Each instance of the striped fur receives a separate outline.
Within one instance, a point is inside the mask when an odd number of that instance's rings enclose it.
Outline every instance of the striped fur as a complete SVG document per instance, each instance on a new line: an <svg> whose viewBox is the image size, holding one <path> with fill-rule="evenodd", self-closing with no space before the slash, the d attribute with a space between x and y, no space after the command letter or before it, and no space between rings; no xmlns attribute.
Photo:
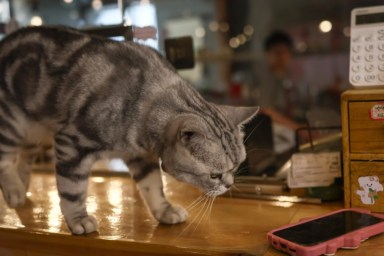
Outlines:
<svg viewBox="0 0 384 256"><path fill-rule="evenodd" d="M57 184L61 202L61 208L69 227L74 234L90 233L97 229L97 220L87 214L85 202L90 167L95 160L112 154L125 160L153 216L161 222L173 224L184 221L188 214L181 208L172 206L164 196L159 163L161 158L163 170L180 180L195 185L211 195L224 193L233 182L233 172L245 158L245 154L240 126L257 112L256 108L238 108L214 105L205 101L186 81L179 77L173 68L157 53L149 48L128 42L122 43L84 34L73 29L40 27L19 30L0 42L0 185L5 199L10 207L16 207L24 203L29 181L29 154L48 135L52 136L55 143Z"/></svg>

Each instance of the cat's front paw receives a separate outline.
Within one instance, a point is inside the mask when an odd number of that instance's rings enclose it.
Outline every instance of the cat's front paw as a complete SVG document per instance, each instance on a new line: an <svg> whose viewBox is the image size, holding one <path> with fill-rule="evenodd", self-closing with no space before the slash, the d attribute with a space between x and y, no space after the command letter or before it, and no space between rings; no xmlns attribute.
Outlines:
<svg viewBox="0 0 384 256"><path fill-rule="evenodd" d="M20 185L18 186L13 184L6 187L4 187L2 191L3 193L4 198L7 203L9 207L14 208L18 207L24 204L25 202L26 196L26 192L24 187Z"/></svg>
<svg viewBox="0 0 384 256"><path fill-rule="evenodd" d="M184 222L187 219L188 215L187 211L184 208L176 206L169 205L164 211L156 213L155 214L156 219L161 223L166 224L175 224Z"/></svg>
<svg viewBox="0 0 384 256"><path fill-rule="evenodd" d="M72 233L76 235L81 235L91 233L98 230L98 222L95 217L91 215L87 215L79 220L74 221L76 220L68 221L67 223Z"/></svg>

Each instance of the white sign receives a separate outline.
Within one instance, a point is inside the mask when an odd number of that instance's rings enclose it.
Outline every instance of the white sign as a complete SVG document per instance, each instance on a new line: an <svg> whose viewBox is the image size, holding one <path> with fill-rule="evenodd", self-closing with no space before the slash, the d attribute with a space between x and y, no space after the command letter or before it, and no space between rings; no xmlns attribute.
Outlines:
<svg viewBox="0 0 384 256"><path fill-rule="evenodd" d="M292 163L291 169L288 175L288 186L291 188L318 187L322 187L331 185L336 177L341 177L341 161L340 152L327 152L325 153L299 153L293 154L292 159L291 157Z"/></svg>

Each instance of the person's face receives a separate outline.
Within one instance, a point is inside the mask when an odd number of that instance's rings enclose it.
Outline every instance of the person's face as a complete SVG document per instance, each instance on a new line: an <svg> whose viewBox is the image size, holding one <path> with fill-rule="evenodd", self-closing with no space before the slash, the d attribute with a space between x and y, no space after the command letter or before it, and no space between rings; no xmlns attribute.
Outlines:
<svg viewBox="0 0 384 256"><path fill-rule="evenodd" d="M287 70L292 58L292 54L291 50L287 45L283 44L278 44L269 49L266 53L268 63L270 68L274 71L285 71Z"/></svg>

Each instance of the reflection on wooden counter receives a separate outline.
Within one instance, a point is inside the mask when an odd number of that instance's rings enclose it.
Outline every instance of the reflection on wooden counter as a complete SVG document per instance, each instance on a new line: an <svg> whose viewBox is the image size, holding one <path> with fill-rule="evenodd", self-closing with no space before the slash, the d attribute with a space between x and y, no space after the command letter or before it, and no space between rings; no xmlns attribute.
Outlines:
<svg viewBox="0 0 384 256"><path fill-rule="evenodd" d="M31 186L26 205L16 210L8 209L1 197L0 202L0 256L32 256L123 255L184 255L188 254L201 255L211 254L274 255L283 255L268 246L265 234L270 230L289 223L296 222L300 219L326 213L340 208L342 204L314 205L296 204L284 202L273 202L228 198L217 198L213 204L211 214L208 214L208 202L192 208L187 222L179 225L162 225L157 223L148 213L134 185L129 177L95 176L91 177L88 200L88 210L97 217L100 223L99 233L90 235L86 237L70 235L60 211L54 176L51 174L35 173L32 178ZM165 178L165 192L172 202L186 207L196 199L200 194L197 190L185 184L181 184L169 178ZM361 251L374 255L375 250L384 251L384 236L378 236L362 244L362 249L348 253L348 255L361 255ZM346 252L342 251L337 255L342 255Z"/></svg>

